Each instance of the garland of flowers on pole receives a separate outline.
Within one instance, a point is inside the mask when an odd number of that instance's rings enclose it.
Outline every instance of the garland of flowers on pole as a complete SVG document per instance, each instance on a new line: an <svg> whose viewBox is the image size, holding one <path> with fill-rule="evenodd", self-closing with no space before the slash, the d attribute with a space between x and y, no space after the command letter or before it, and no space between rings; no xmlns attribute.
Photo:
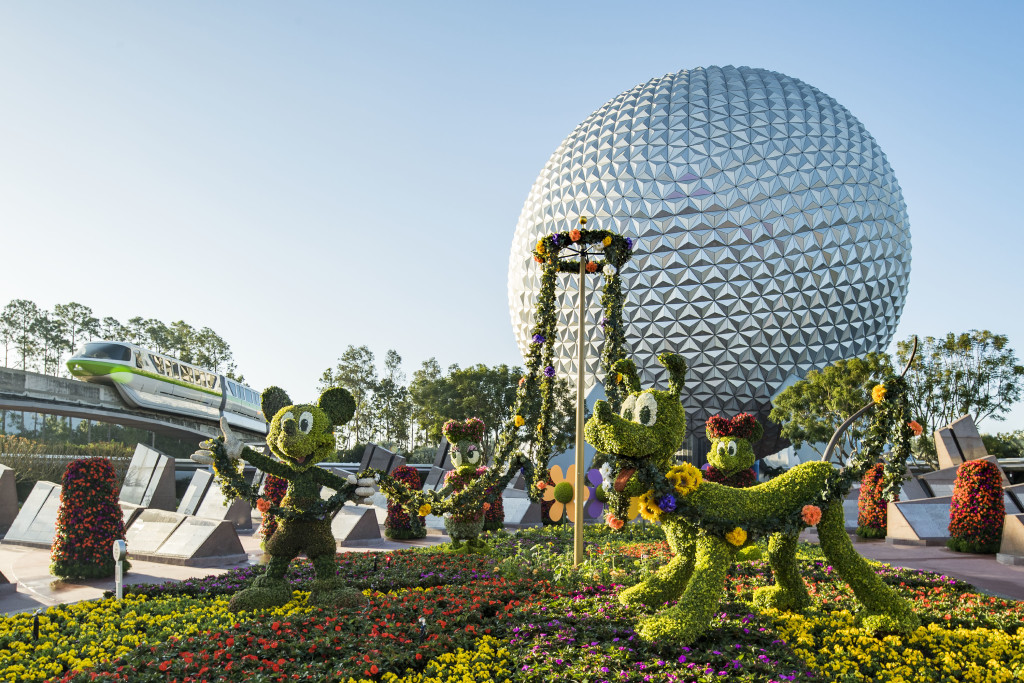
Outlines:
<svg viewBox="0 0 1024 683"><path fill-rule="evenodd" d="M922 433L921 425L911 418L908 393L909 389L906 379L900 375L889 374L872 391L873 419L861 446L827 484L828 493L839 499L845 496L854 481L859 481L870 467L880 461L883 465L883 477L882 498L888 501L897 501L907 470L906 462L911 453L910 439ZM886 443L891 443L890 451L886 454L883 449Z"/></svg>
<svg viewBox="0 0 1024 683"><path fill-rule="evenodd" d="M529 498L538 503L543 492L535 484L548 476L547 463L553 444L551 428L555 409L555 384L554 349L557 332L557 277L559 273L580 274L580 261L560 258L561 252L566 249L586 250L590 246L604 257L585 261L583 268L588 273L601 273L606 277L601 299L605 337L602 359L606 394L615 411L619 408L624 395L611 366L625 355L625 337L622 317L623 299L620 271L632 254L633 240L610 231L586 229L587 217L580 216L579 225L569 230L552 233L538 240L533 252L534 260L543 265L531 339L526 358L526 372L519 382L513 407L498 436L493 457L494 464L487 472L459 492L448 486L436 491L414 491L381 472L369 471L363 475L380 475L380 490L385 496L422 515L460 514L478 508L482 501L492 502L520 471L525 475ZM529 401L539 393L541 397L539 411Z"/></svg>

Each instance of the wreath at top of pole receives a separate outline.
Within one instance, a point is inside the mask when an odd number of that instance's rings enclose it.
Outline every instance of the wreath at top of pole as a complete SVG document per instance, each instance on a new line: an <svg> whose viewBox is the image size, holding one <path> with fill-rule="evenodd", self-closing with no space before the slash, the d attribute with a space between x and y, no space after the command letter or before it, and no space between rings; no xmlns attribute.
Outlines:
<svg viewBox="0 0 1024 683"><path fill-rule="evenodd" d="M633 239L604 230L586 230L587 218L580 216L578 225L569 230L549 234L538 241L533 252L534 259L543 266L541 281L524 376L520 379L512 409L497 438L492 467L460 492L449 486L437 491L414 491L384 473L368 470L367 473L380 475L380 488L388 498L419 514L438 514L467 512L496 497L521 468L526 476L530 499L536 501L541 497L535 483L547 476L547 461L553 446L551 426L554 409L554 346L557 333L557 274L562 273L580 274L581 269L587 273L605 275L601 299L605 341L602 353L602 367L605 373L604 386L609 403L617 412L623 399L622 389L612 368L615 362L625 357L625 338L622 318L623 298L620 270L632 255ZM531 399L539 392L541 397L539 409Z"/></svg>

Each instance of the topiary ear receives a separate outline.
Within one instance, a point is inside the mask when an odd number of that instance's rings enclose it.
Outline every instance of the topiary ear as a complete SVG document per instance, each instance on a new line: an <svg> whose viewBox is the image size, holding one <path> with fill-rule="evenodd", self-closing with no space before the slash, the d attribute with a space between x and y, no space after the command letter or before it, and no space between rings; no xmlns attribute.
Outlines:
<svg viewBox="0 0 1024 683"><path fill-rule="evenodd" d="M261 396L261 409L266 420L270 422L277 413L282 409L293 404L285 390L277 386L271 386L264 390Z"/></svg>
<svg viewBox="0 0 1024 683"><path fill-rule="evenodd" d="M659 355L658 360L669 371L669 391L678 397L681 396L684 385L687 368L687 364L681 355L667 352Z"/></svg>
<svg viewBox="0 0 1024 683"><path fill-rule="evenodd" d="M621 359L613 364L613 371L621 374L624 382L628 388L630 393L639 393L641 389L639 378L635 364L632 359Z"/></svg>
<svg viewBox="0 0 1024 683"><path fill-rule="evenodd" d="M327 414L332 426L339 426L348 422L354 415L356 406L353 396L345 389L338 386L327 390L321 395L318 401L318 406Z"/></svg>
<svg viewBox="0 0 1024 683"><path fill-rule="evenodd" d="M761 439L764 433L764 429L760 422L755 421L751 437L750 435L749 441L752 443Z"/></svg>

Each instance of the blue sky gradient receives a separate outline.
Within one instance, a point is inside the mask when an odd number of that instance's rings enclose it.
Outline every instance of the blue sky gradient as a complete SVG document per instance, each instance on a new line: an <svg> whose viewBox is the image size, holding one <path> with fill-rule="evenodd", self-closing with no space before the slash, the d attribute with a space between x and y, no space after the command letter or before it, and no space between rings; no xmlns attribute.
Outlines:
<svg viewBox="0 0 1024 683"><path fill-rule="evenodd" d="M255 388L280 383L296 397L312 397L320 375L348 344L367 344L381 358L389 347L402 354L407 374L432 355L442 364L521 363L509 323L506 288L508 252L521 205L546 159L575 125L613 96L648 79L684 68L731 64L773 69L805 81L838 100L863 122L889 157L908 205L913 243L910 294L896 338L981 328L1002 332L1024 356L1024 318L1020 314L1022 233L1019 220L1021 74L1024 3L858 2L269 3L1 2L0 12L0 301L27 297L46 307L73 300L123 320L136 315L215 328L232 346L241 371ZM1024 427L1024 410L1018 407L1006 423L982 423L991 432Z"/></svg>

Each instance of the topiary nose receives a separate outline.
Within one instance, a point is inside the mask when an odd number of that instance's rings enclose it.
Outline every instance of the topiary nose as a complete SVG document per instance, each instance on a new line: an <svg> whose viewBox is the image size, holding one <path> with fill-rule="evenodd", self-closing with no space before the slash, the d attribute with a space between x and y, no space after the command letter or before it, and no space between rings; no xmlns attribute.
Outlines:
<svg viewBox="0 0 1024 683"><path fill-rule="evenodd" d="M297 424L296 419L290 418L282 421L282 428L284 432L287 436L295 436L298 430L297 428Z"/></svg>
<svg viewBox="0 0 1024 683"><path fill-rule="evenodd" d="M605 422L610 421L614 413L613 412L609 403L603 400L595 402L594 412L600 421Z"/></svg>

